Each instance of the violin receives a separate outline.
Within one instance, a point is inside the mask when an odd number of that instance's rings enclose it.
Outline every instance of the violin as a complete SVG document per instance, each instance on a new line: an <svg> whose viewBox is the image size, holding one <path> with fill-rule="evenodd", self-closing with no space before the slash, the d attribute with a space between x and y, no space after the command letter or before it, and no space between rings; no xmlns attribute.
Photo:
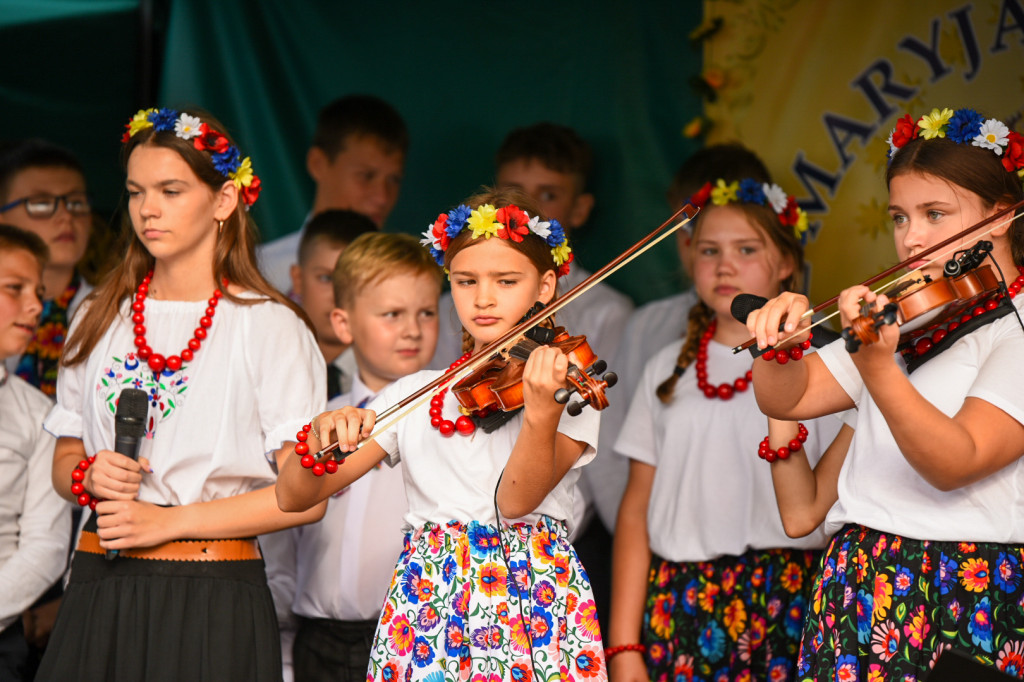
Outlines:
<svg viewBox="0 0 1024 682"><path fill-rule="evenodd" d="M992 242L982 241L945 264L942 278L934 280L927 276L899 284L893 294L894 301L881 310L863 313L842 335L856 339L852 342L848 340L848 347L869 344L879 340L878 325L895 323L906 324L918 318L918 323L906 328L909 333L925 324L936 324L938 315L944 311L948 314L942 319L951 319L953 314L963 315L966 310L984 300L986 306L992 306L1002 284L990 266L980 266L981 261L991 252ZM869 286L905 268L912 263L937 253L949 253L948 247L983 228L989 227L983 235L1017 218L1016 212L1024 208L1023 200L1001 210L939 243L863 281L860 285ZM735 353L746 350L756 357L770 349L756 349L756 339L752 338L731 350ZM839 294L803 313L802 319L809 317L838 302ZM838 313L837 311L811 325L816 326ZM912 340L911 336L901 342Z"/></svg>
<svg viewBox="0 0 1024 682"><path fill-rule="evenodd" d="M582 282L544 308L541 314L535 315L517 325L464 362L377 415L378 427L358 445L369 442L430 399L439 388L454 380L460 381L493 361L496 355L508 352L527 337L527 333L536 329L541 321L556 313L597 284L665 239L695 218L701 209L687 203L651 232ZM578 393L582 400L596 406L604 402L603 391L596 391L590 383L591 378L596 381L596 375L604 372L605 367L599 359L587 366L585 358L590 348L574 340L586 337L570 337L563 339L564 347L579 352L577 359L581 364L571 361L569 386L556 392L555 400L567 402L572 393ZM327 458L340 462L351 453L341 453L336 442L327 445L313 455L316 462L324 462ZM608 388L615 383L614 375L606 375L602 380ZM474 402L487 396L477 385ZM570 405L566 411L578 413L584 403L578 406ZM478 384L488 373L482 372L476 376ZM514 375L515 369L509 371L509 375Z"/></svg>
<svg viewBox="0 0 1024 682"><path fill-rule="evenodd" d="M451 390L464 410L485 415L494 411L511 412L524 406L523 374L526 360L533 350L542 345L550 345L562 351L569 358L569 367L566 379L567 386L556 391L554 398L559 404L566 404L574 393L580 395L580 400L569 404L567 410L571 416L578 416L587 403L599 411L609 405L605 391L617 383L617 375L613 372L605 372L608 364L597 357L584 336L570 336L562 326L552 330L536 327L521 340L508 349L507 356L497 355L454 385Z"/></svg>

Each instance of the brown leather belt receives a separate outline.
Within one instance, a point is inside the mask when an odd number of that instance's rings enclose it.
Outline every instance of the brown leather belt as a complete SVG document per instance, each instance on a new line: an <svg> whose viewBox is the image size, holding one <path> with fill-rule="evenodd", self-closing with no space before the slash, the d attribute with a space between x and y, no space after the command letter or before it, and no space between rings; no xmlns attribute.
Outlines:
<svg viewBox="0 0 1024 682"><path fill-rule="evenodd" d="M237 561L261 559L261 554L256 538L246 539L194 540L173 541L152 547L124 549L119 550L119 556L137 559L173 561ZM77 551L96 554L105 554L106 550L100 546L100 540L96 532L82 531Z"/></svg>

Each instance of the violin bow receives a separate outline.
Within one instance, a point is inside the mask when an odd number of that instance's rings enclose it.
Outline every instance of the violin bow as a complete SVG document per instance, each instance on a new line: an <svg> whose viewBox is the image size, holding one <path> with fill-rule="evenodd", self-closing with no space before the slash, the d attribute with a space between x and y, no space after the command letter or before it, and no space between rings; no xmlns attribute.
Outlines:
<svg viewBox="0 0 1024 682"><path fill-rule="evenodd" d="M374 439L428 400L434 390L457 379L461 379L520 339L543 320L558 312L612 274L634 260L691 221L701 210L688 202L653 231L566 293L550 303L532 317L520 323L486 346L455 369L451 369L436 379L377 415L378 426L373 432L357 444L357 448ZM324 447L314 455L318 462L326 454L338 448L335 442Z"/></svg>
<svg viewBox="0 0 1024 682"><path fill-rule="evenodd" d="M914 256L892 266L860 283L865 286L870 286L904 268L911 263L940 252L934 258L930 258L916 268L872 291L876 293L910 276L955 250L951 249L943 250L982 228L989 226L980 236L986 236L1000 227L1022 216L1015 213L1024 207L1024 199L1001 210L939 243L922 251ZM838 294L806 311L799 319L805 319L838 302ZM731 350L735 354L747 349L756 344L756 339L752 338ZM838 309L813 323L808 329L820 325L839 313Z"/></svg>

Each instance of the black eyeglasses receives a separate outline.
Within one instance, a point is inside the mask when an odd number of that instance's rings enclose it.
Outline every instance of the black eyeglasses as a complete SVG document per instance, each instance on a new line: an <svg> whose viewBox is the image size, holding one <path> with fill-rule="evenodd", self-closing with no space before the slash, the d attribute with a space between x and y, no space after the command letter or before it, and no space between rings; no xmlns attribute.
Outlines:
<svg viewBox="0 0 1024 682"><path fill-rule="evenodd" d="M12 202L0 207L0 213L5 212L23 203L28 216L35 219L47 219L56 214L61 201L63 201L68 212L75 216L87 215L92 211L88 196L80 191L59 196L43 195L23 198Z"/></svg>

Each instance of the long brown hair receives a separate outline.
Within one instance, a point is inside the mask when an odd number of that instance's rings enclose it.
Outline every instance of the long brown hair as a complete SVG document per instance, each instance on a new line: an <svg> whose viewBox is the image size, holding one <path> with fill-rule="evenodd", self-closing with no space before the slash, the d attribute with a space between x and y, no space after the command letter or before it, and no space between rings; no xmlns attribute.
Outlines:
<svg viewBox="0 0 1024 682"><path fill-rule="evenodd" d="M483 187L478 193L468 198L462 203L474 209L488 203L497 209L512 205L517 206L532 217L538 216L543 220L548 219L541 214L533 199L523 191L512 188L501 188ZM550 248L543 238L531 233L524 236L523 241L502 240L510 247L524 254L537 269L541 276L549 270L556 271ZM444 268L448 270L455 255L464 249L476 243L470 230L463 229L449 244L444 256ZM462 353L471 351L474 345L472 336L463 326L462 335ZM540 326L551 326L555 323L553 315ZM556 290L551 300L552 302L558 297L557 284Z"/></svg>
<svg viewBox="0 0 1024 682"><path fill-rule="evenodd" d="M120 313L122 303L130 298L143 278L154 266L155 260L145 248L132 227L129 212L125 210L119 251L124 255L118 265L86 299L89 303L88 311L67 340L61 362L66 366L73 366L86 360L104 334ZM313 324L301 309L267 282L258 269L255 252L257 229L240 196L235 211L224 222L216 243L212 269L214 278L224 297L239 305L255 305L267 298L287 306L313 330ZM142 145L173 150L186 162L199 179L213 191L219 191L228 180L214 167L209 152L197 150L192 143L177 136L174 131L157 131L151 127L137 132L124 143L121 152L121 160L124 170L133 151ZM222 132L234 144L223 125L207 113L192 110L181 112L197 116L212 129ZM228 292L221 282L225 279L244 289L259 294L261 299L241 298Z"/></svg>
<svg viewBox="0 0 1024 682"><path fill-rule="evenodd" d="M777 247L783 259L788 259L792 265L792 273L779 283L782 291L798 291L802 289L804 264L803 248L792 227L782 225L776 213L770 207L744 202L727 204L729 206L743 211L749 223L761 232L772 243ZM696 357L700 340L709 327L713 319L713 312L703 301L699 301L690 311L686 333L673 373L657 387L656 394L660 401L666 404L672 401L677 382ZM691 244L695 245L704 220L711 211L717 210L715 206L709 204L697 217Z"/></svg>
<svg viewBox="0 0 1024 682"><path fill-rule="evenodd" d="M936 138L928 140L919 137L908 142L895 153L886 174L886 184L889 188L894 177L911 173L927 174L944 180L975 194L980 198L985 209L989 210L998 203L1014 204L1024 199L1024 187L1019 176L1014 172L1007 172L997 155L988 149L968 144L957 143L947 138ZM1012 255L1015 265L1024 265L1024 217L1018 217L1013 221L1009 234Z"/></svg>

